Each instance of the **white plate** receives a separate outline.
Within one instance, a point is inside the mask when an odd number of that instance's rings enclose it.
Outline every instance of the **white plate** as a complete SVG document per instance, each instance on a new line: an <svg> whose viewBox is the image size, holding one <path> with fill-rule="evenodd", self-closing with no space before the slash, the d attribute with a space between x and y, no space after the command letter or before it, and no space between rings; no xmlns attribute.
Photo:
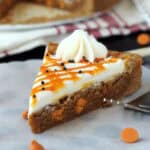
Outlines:
<svg viewBox="0 0 150 150"><path fill-rule="evenodd" d="M24 30L29 30L33 29L46 28L50 27L64 24L73 23L86 20L91 18L98 17L96 16L100 15L100 13L94 13L93 15L89 16L83 16L78 18L70 19L63 20L44 23L34 24L18 24L14 25L8 24L4 25L0 25L0 31L7 31L5 30L9 31Z"/></svg>

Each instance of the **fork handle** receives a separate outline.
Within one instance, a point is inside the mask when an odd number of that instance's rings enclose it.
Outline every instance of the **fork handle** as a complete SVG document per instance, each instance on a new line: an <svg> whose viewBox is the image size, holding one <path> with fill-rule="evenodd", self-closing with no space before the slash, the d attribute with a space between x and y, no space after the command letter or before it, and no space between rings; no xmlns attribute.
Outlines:
<svg viewBox="0 0 150 150"><path fill-rule="evenodd" d="M145 47L147 48L142 48L128 51L126 52L133 53L143 56L141 57L150 56L150 47Z"/></svg>

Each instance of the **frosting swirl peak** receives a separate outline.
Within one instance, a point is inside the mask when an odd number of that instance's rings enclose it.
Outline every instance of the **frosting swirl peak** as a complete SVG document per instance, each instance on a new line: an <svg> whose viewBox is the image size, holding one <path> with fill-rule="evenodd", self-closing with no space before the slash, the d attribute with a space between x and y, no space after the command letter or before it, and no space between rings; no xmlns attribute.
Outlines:
<svg viewBox="0 0 150 150"><path fill-rule="evenodd" d="M79 62L84 57L90 62L94 62L95 58L106 58L107 56L108 51L106 47L101 43L97 42L93 35L88 35L88 33L82 30L76 30L69 36L60 42L56 51L56 57L62 59L63 61L74 60L75 62Z"/></svg>

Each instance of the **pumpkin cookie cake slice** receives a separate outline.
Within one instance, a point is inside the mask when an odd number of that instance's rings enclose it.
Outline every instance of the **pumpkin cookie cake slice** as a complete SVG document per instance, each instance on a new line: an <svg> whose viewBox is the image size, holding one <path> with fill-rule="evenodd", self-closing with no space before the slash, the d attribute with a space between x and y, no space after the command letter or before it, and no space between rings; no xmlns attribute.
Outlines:
<svg viewBox="0 0 150 150"><path fill-rule="evenodd" d="M30 97L28 119L29 117L29 123L33 132L38 133L42 132L52 127L65 122L93 110L107 106L107 102L103 99L112 99L117 100L127 95L131 94L140 88L141 82L141 69L142 59L140 56L132 54L108 51L106 47L101 43L97 42L93 36L89 35L84 31L80 30L76 30L76 31L66 38L59 44L54 43L50 43L47 48L45 54L44 59L33 85Z"/></svg>

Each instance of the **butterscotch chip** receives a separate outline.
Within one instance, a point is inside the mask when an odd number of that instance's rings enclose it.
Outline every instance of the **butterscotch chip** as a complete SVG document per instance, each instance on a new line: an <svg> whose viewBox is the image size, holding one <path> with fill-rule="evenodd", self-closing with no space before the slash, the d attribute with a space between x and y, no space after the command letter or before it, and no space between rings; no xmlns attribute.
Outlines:
<svg viewBox="0 0 150 150"><path fill-rule="evenodd" d="M137 38L137 43L140 45L148 45L150 42L150 35L146 33L142 33L138 35Z"/></svg>
<svg viewBox="0 0 150 150"><path fill-rule="evenodd" d="M80 114L83 110L85 106L87 103L87 101L85 99L81 98L77 101L77 102L75 110L77 114Z"/></svg>
<svg viewBox="0 0 150 150"><path fill-rule="evenodd" d="M122 130L121 133L121 137L122 141L129 143L134 143L138 141L139 139L139 134L137 130L133 128L126 128Z"/></svg>
<svg viewBox="0 0 150 150"><path fill-rule="evenodd" d="M81 98L77 101L77 106L84 107L86 105L87 101L85 99Z"/></svg>
<svg viewBox="0 0 150 150"><path fill-rule="evenodd" d="M22 115L23 119L28 120L28 111L26 110L22 112Z"/></svg>
<svg viewBox="0 0 150 150"><path fill-rule="evenodd" d="M63 116L64 108L62 108L57 110L56 110L52 112L52 119L58 121L62 120L63 118Z"/></svg>
<svg viewBox="0 0 150 150"><path fill-rule="evenodd" d="M38 141L33 140L30 145L29 150L45 150L43 146L37 142Z"/></svg>

